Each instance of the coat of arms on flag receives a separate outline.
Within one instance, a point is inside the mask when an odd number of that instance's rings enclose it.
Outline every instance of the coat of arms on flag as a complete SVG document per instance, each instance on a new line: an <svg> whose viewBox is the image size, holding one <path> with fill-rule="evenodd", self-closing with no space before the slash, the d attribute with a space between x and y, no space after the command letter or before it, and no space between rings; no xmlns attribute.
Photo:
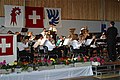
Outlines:
<svg viewBox="0 0 120 80"><path fill-rule="evenodd" d="M0 61L6 60L8 62L15 62L13 61L17 60L17 39L16 35L4 34L0 34Z"/></svg>
<svg viewBox="0 0 120 80"><path fill-rule="evenodd" d="M43 24L43 7L25 7L25 13L26 23L26 27L31 28L43 28L44 27Z"/></svg>
<svg viewBox="0 0 120 80"><path fill-rule="evenodd" d="M14 6L10 5L6 5L4 6L5 10L5 27L23 27L24 25L24 7L22 6Z"/></svg>
<svg viewBox="0 0 120 80"><path fill-rule="evenodd" d="M51 24L55 26L55 27L59 27L58 28L62 26L61 23L61 8L46 8L44 9L45 13L45 23L44 21L45 24L43 25L47 26L51 25Z"/></svg>

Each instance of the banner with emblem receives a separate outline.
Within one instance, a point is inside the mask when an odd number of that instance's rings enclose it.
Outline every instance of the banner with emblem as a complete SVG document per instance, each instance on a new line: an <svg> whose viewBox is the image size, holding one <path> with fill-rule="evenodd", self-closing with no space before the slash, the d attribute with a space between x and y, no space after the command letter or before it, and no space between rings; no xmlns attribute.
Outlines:
<svg viewBox="0 0 120 80"><path fill-rule="evenodd" d="M4 6L5 14L5 27L24 27L24 6L16 6L10 5L6 5Z"/></svg>
<svg viewBox="0 0 120 80"><path fill-rule="evenodd" d="M17 39L16 35L4 34L0 34L0 62L4 61L5 59L7 63L11 63L15 61L16 59L17 61Z"/></svg>
<svg viewBox="0 0 120 80"><path fill-rule="evenodd" d="M45 16L44 26L46 27L50 27L48 26L51 25L51 24L55 26L57 28L58 28L62 27L61 18L61 8L44 8Z"/></svg>
<svg viewBox="0 0 120 80"><path fill-rule="evenodd" d="M43 22L43 7L25 7L25 14L26 22L26 26L24 27L31 28L43 28L44 27Z"/></svg>

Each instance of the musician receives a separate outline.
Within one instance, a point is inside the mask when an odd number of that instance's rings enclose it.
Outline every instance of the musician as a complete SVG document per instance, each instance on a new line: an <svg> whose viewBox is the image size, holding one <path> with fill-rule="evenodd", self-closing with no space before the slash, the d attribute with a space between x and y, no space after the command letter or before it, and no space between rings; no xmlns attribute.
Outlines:
<svg viewBox="0 0 120 80"><path fill-rule="evenodd" d="M54 45L51 41L52 39L50 35L46 35L46 41L44 45L48 47L48 51L51 51L56 47L55 44Z"/></svg>
<svg viewBox="0 0 120 80"><path fill-rule="evenodd" d="M43 28L43 31L40 33L44 36L42 37L46 37L46 28Z"/></svg>
<svg viewBox="0 0 120 80"><path fill-rule="evenodd" d="M79 40L78 35L79 34L74 34L74 35L71 42L70 43L73 47L73 49L79 49L80 47L81 45L82 47L82 44L78 42L78 38Z"/></svg>
<svg viewBox="0 0 120 80"><path fill-rule="evenodd" d="M57 54L59 56L57 57L62 57L63 54L62 49L63 51L64 47L56 47L56 45L51 42L51 38L52 39L50 35L46 35L46 40L44 44L44 46L47 46L48 50L48 51L52 51L51 55L52 54Z"/></svg>
<svg viewBox="0 0 120 80"><path fill-rule="evenodd" d="M104 31L100 37L100 39L106 39L106 35Z"/></svg>
<svg viewBox="0 0 120 80"><path fill-rule="evenodd" d="M87 41L88 37L89 39L90 37L89 31L87 26L83 26L85 27L81 28L80 35L83 35Z"/></svg>
<svg viewBox="0 0 120 80"><path fill-rule="evenodd" d="M49 30L54 32L57 33L57 29L56 28L53 24L50 24L50 26Z"/></svg>
<svg viewBox="0 0 120 80"><path fill-rule="evenodd" d="M64 36L61 35L57 41L56 46L62 46L64 41Z"/></svg>
<svg viewBox="0 0 120 80"><path fill-rule="evenodd" d="M34 58L32 53L30 53L30 49L28 45L29 37L27 36L24 37L23 36L21 40L20 38L21 41L17 43L18 50L19 54L19 57L24 56L29 56L31 60L32 61L33 61L33 57Z"/></svg>
<svg viewBox="0 0 120 80"><path fill-rule="evenodd" d="M35 37L32 32L27 32L27 34L30 38L29 39L30 41L34 40Z"/></svg>
<svg viewBox="0 0 120 80"><path fill-rule="evenodd" d="M41 34L39 34L39 37L36 41L33 46L34 49L38 48L38 46L41 46L42 50L44 48L42 47L45 41L43 38L43 35Z"/></svg>
<svg viewBox="0 0 120 80"><path fill-rule="evenodd" d="M106 32L107 41L107 45L109 57L110 61L112 60L113 61L117 60L116 59L116 36L118 35L118 31L116 27L115 26L114 27L115 23L116 22L112 21L111 20L110 25Z"/></svg>
<svg viewBox="0 0 120 80"><path fill-rule="evenodd" d="M79 42L83 45L84 45L86 40L85 39L85 35L84 37L81 33L79 36Z"/></svg>
<svg viewBox="0 0 120 80"><path fill-rule="evenodd" d="M51 22L49 30L50 32L50 36L51 34L53 39L54 39L56 45L57 40L56 42L57 30L56 28Z"/></svg>

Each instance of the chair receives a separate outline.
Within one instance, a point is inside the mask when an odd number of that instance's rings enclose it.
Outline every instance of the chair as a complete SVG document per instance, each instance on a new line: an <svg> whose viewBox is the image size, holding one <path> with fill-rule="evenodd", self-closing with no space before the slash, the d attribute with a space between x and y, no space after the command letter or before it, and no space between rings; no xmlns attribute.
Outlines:
<svg viewBox="0 0 120 80"><path fill-rule="evenodd" d="M46 56L46 53L44 47L45 46L41 46L43 47L42 49L40 45L37 49L38 53L38 57L43 58L47 57Z"/></svg>
<svg viewBox="0 0 120 80"><path fill-rule="evenodd" d="M50 51L48 51L48 47L47 46L43 46L44 50L45 58L47 55L47 59L51 58L50 57L54 58L58 58L58 56L54 50Z"/></svg>
<svg viewBox="0 0 120 80"><path fill-rule="evenodd" d="M30 56L22 55L21 56L22 52L21 54L18 48L17 49L17 61L20 62L26 61L30 62L31 60Z"/></svg>
<svg viewBox="0 0 120 80"><path fill-rule="evenodd" d="M73 47L74 46L70 45L70 51L72 54L72 58L78 56L79 55L83 57L85 56L86 50L84 48L86 47L80 47L80 49L73 49Z"/></svg>

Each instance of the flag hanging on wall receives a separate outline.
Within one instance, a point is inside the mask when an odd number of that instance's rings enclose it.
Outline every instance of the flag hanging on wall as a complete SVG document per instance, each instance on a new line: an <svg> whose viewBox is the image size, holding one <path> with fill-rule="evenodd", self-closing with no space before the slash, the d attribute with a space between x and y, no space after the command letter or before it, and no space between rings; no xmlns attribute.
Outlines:
<svg viewBox="0 0 120 80"><path fill-rule="evenodd" d="M58 28L61 27L62 27L61 20L61 8L44 8L45 16L44 26L47 27L49 27L50 23L51 24Z"/></svg>
<svg viewBox="0 0 120 80"><path fill-rule="evenodd" d="M6 34L0 34L0 62L3 62L1 61L6 60L7 63L10 63L15 61L16 59L17 61L17 36L16 35Z"/></svg>
<svg viewBox="0 0 120 80"><path fill-rule="evenodd" d="M16 6L10 5L6 5L4 6L5 14L5 27L24 27L24 6Z"/></svg>
<svg viewBox="0 0 120 80"><path fill-rule="evenodd" d="M44 27L43 24L43 7L25 7L25 14L26 22L26 26L24 27L33 28L43 28Z"/></svg>

